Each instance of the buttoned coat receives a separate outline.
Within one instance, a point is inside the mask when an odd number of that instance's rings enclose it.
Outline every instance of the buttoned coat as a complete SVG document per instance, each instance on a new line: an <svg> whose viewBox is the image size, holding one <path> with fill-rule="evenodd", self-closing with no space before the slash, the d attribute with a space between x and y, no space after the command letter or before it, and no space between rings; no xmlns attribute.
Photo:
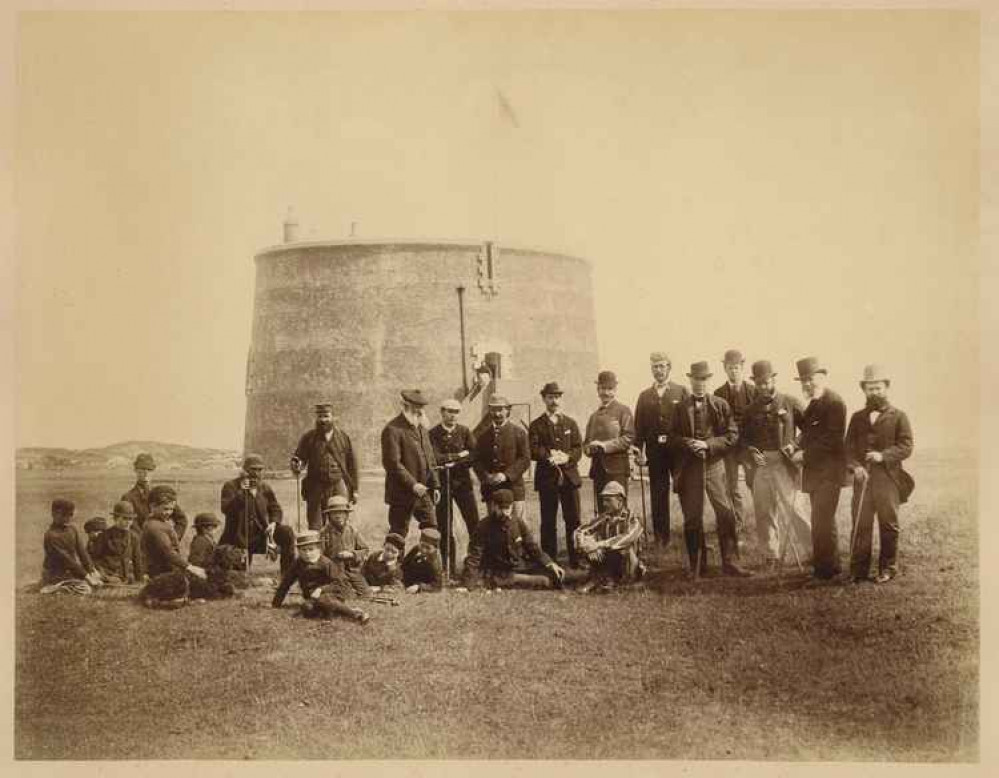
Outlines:
<svg viewBox="0 0 999 778"><path fill-rule="evenodd" d="M629 408L613 398L605 407L601 407L592 413L588 420L584 440L584 446L595 441L601 441L606 443L603 453L591 458L590 477L598 476L601 466L604 472L612 478L616 476L626 477L630 475L630 467L629 450L635 439L635 425L633 416Z"/></svg>
<svg viewBox="0 0 999 778"><path fill-rule="evenodd" d="M301 438L293 455L306 464L306 473L301 486L303 499L316 500L329 485L322 482L324 476L317 464L323 446L327 447L331 455L341 471L351 499L354 498L359 485L357 458L349 436L338 427L334 427L328 442L323 432L315 428L305 433Z"/></svg>
<svg viewBox="0 0 999 778"><path fill-rule="evenodd" d="M553 425L547 414L542 414L531 423L529 429L529 446L531 459L537 463L534 475L534 487L536 491L555 490L566 483L579 488L582 480L577 466L582 454L582 437L577 422L572 418L560 412L557 423ZM548 462L548 458L553 450L559 450L568 455L569 461L562 465L555 466Z"/></svg>
<svg viewBox="0 0 999 778"><path fill-rule="evenodd" d="M456 491L472 487L472 480L470 474L471 465L476 443L474 435L468 427L457 423L451 431L447 430L441 423L430 429L429 435L434 451L435 458L438 464L443 465L455 463L450 469L448 477L451 490ZM467 451L469 456L459 459L458 454L462 451Z"/></svg>
<svg viewBox="0 0 999 778"><path fill-rule="evenodd" d="M262 481L257 484L255 496L251 495L253 515L249 517L249 545L247 542L245 522L246 507L245 502L246 493L240 488L242 475L225 483L221 491L220 508L225 518L225 524L219 543L247 549L255 553L262 553L266 551L265 529L270 521L281 525L283 518L283 512L274 492L270 485Z"/></svg>
<svg viewBox="0 0 999 778"><path fill-rule="evenodd" d="M639 394L634 415L636 444L640 449L644 448L646 456L654 461L663 458L670 459L669 442L659 443L659 436L670 434L675 408L690 394L687 388L669 380L661 398L657 392L655 386L648 387Z"/></svg>
<svg viewBox="0 0 999 778"><path fill-rule="evenodd" d="M847 465L851 473L857 466L864 466L866 453L870 451L881 452L885 470L898 489L900 502L906 502L914 487L914 480L902 467L901 462L911 456L914 446L911 425L905 412L890 405L880 413L873 426L870 424L869 411L866 407L854 413L851 418L846 437Z"/></svg>
<svg viewBox="0 0 999 778"><path fill-rule="evenodd" d="M802 490L809 493L817 491L822 484L842 486L846 473L846 462L844 438L846 425L846 407L841 397L827 388L819 399L813 399L804 410L798 446L803 450Z"/></svg>
<svg viewBox="0 0 999 778"><path fill-rule="evenodd" d="M440 489L438 475L433 469L437 464L428 431L421 425L412 425L401 412L384 427L381 436L382 463L386 473L384 494L385 503L389 505L409 505L415 502L414 485L420 483L433 490Z"/></svg>
<svg viewBox="0 0 999 778"><path fill-rule="evenodd" d="M517 502L525 500L525 488L523 476L530 466L531 458L527 433L519 423L508 420L497 429L492 423L479 435L476 445L473 467L480 482L483 497L488 498L489 494L499 489L511 489ZM507 477L505 482L494 485L488 483L488 476L495 473L502 473Z"/></svg>
<svg viewBox="0 0 999 778"><path fill-rule="evenodd" d="M694 396L689 394L677 407L674 414L670 437L670 446L673 452L676 465L674 481L674 491L679 494L686 485L688 475L694 467L700 470L703 461L687 448L687 443L695 439ZM705 441L707 445L707 462L712 463L720 459L736 445L738 438L738 429L728 403L722 398L707 394L704 398L707 408L707 417L709 436Z"/></svg>

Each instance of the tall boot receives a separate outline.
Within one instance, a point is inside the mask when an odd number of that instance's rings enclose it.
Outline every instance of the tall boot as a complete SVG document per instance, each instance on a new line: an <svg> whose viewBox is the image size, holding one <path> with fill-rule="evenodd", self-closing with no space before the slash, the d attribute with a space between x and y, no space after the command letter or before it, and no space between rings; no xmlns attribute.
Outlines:
<svg viewBox="0 0 999 778"><path fill-rule="evenodd" d="M736 560L738 555L737 550L737 541L734 535L719 533L719 543L722 560L722 571L724 575L738 577L751 577L754 573L740 566Z"/></svg>
<svg viewBox="0 0 999 778"><path fill-rule="evenodd" d="M700 563L700 575L706 571L706 556L701 553L703 539L701 531L684 529L684 538L690 564L689 567L690 575L694 576Z"/></svg>

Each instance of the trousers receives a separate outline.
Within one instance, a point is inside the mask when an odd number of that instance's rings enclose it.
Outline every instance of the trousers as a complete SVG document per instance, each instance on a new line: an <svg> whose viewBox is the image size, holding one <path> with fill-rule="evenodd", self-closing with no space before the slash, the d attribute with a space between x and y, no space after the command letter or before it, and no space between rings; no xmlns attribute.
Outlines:
<svg viewBox="0 0 999 778"><path fill-rule="evenodd" d="M398 534L405 538L408 534L411 517L417 519L419 529L437 526L433 501L429 491L422 497L418 498L414 497L413 501L407 504L393 504L389 506L388 522L390 531Z"/></svg>
<svg viewBox="0 0 999 778"><path fill-rule="evenodd" d="M780 558L783 545L793 539L800 555L809 555L812 544L810 525L793 504L797 485L789 470L780 451L765 451L766 464L756 467L752 495L759 546L768 561Z"/></svg>
<svg viewBox="0 0 999 778"><path fill-rule="evenodd" d="M448 507L452 502L457 505L470 539L479 521L478 506L471 483L462 486L452 487L450 491L444 487L441 492L441 498L436 507L436 519L442 535L440 548L442 564L453 574L457 562L456 558L451 558L451 549L457 550L453 527L448 524Z"/></svg>
<svg viewBox="0 0 999 778"><path fill-rule="evenodd" d="M810 493L813 555L813 575L818 578L831 578L841 573L838 546L838 534L835 517L840 496L841 486L835 482L829 483L823 482Z"/></svg>
<svg viewBox="0 0 999 778"><path fill-rule="evenodd" d="M554 560L557 558L558 547L557 536L557 519L559 507L561 505L565 533L567 552L571 563L578 561L573 534L580 524L580 515L581 511L579 489L571 484L565 484L559 488L538 490L540 509L540 544L543 551Z"/></svg>
<svg viewBox="0 0 999 778"><path fill-rule="evenodd" d="M321 488L311 489L306 496L306 503L307 519L310 530L320 530L323 525L322 511L327 504L330 497L337 495L350 499L350 493L345 481L341 478L329 485Z"/></svg>
<svg viewBox="0 0 999 778"><path fill-rule="evenodd" d="M852 502L853 530L851 545L850 567L852 576L864 578L869 576L872 554L872 533L875 516L878 522L880 550L878 572L896 572L900 529L898 514L900 499L898 488L882 466L874 465L869 474L862 505L860 502L860 488L855 488Z"/></svg>

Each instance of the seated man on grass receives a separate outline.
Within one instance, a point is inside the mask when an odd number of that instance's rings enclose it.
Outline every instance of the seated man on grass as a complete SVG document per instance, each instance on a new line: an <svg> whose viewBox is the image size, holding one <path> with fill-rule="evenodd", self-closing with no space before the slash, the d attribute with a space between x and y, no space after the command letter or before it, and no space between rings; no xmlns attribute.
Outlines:
<svg viewBox="0 0 999 778"><path fill-rule="evenodd" d="M612 589L618 585L636 582L644 576L645 566L638 558L636 545L643 532L642 524L625 506L625 491L623 486L614 480L605 485L600 494L600 513L597 518L576 530L576 546L587 556L592 574L582 590L587 591L596 588L605 591Z"/></svg>

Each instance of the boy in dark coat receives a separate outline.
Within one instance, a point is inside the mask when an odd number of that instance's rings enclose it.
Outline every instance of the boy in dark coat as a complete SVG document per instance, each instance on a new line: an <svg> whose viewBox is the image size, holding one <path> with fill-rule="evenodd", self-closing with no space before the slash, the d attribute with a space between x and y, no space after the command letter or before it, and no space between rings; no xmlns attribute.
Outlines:
<svg viewBox="0 0 999 778"><path fill-rule="evenodd" d="M95 516L85 522L83 528L87 536L87 551L92 561L96 564L97 560L101 557L104 543L103 536L107 529L107 522L105 518L101 516Z"/></svg>
<svg viewBox="0 0 999 778"><path fill-rule="evenodd" d="M383 548L380 552L370 554L365 560L362 566L362 574L373 591L398 589L402 586L402 570L400 558L405 548L405 541L402 536L395 533L390 533L386 536Z"/></svg>
<svg viewBox="0 0 999 778"><path fill-rule="evenodd" d="M343 566L335 563L321 554L321 540L318 532L308 530L296 539L298 556L287 572L283 576L272 601L272 607L280 609L291 586L298 582L303 597L302 614L309 618L330 618L341 616L365 624L371 617L361 609L348 606L344 602L353 597L353 588L345 576Z"/></svg>
<svg viewBox="0 0 999 778"><path fill-rule="evenodd" d="M443 583L443 565L439 550L441 536L439 531L433 528L426 528L421 530L419 543L407 553L402 563L403 583L408 593L427 592L437 592L441 590Z"/></svg>
<svg viewBox="0 0 999 778"><path fill-rule="evenodd" d="M189 549L188 560L190 564L201 567L206 568L210 565L215 550L214 531L219 524L218 518L212 512L198 513L195 519L194 524L196 535L192 540Z"/></svg>
<svg viewBox="0 0 999 778"><path fill-rule="evenodd" d="M129 527L135 516L134 508L130 502L122 501L115 504L112 514L113 525L104 531L98 555L92 555L96 567L106 582L131 584L137 582L141 573L138 545Z"/></svg>
<svg viewBox="0 0 999 778"><path fill-rule="evenodd" d="M42 574L42 585L49 585L71 580L85 581L91 585L100 585L100 578L87 551L86 544L81 534L71 522L75 514L75 506L73 502L63 499L54 499L51 505L52 523L44 535L43 542L44 554Z"/></svg>
<svg viewBox="0 0 999 778"><path fill-rule="evenodd" d="M149 491L148 499L150 513L143 526L141 538L142 554L150 580L140 594L143 603L149 607L178 607L186 604L189 592L189 575L206 581L207 575L203 568L189 564L180 554L178 537L170 520L176 505L176 493L173 488L165 485L157 485Z"/></svg>
<svg viewBox="0 0 999 778"><path fill-rule="evenodd" d="M369 551L368 546L353 526L349 524L349 517L352 507L346 498L335 495L329 498L327 506L323 513L326 523L319 534L322 544L322 553L329 559L342 568L344 578L348 582L356 596L366 598L370 596L370 589L361 569Z"/></svg>

